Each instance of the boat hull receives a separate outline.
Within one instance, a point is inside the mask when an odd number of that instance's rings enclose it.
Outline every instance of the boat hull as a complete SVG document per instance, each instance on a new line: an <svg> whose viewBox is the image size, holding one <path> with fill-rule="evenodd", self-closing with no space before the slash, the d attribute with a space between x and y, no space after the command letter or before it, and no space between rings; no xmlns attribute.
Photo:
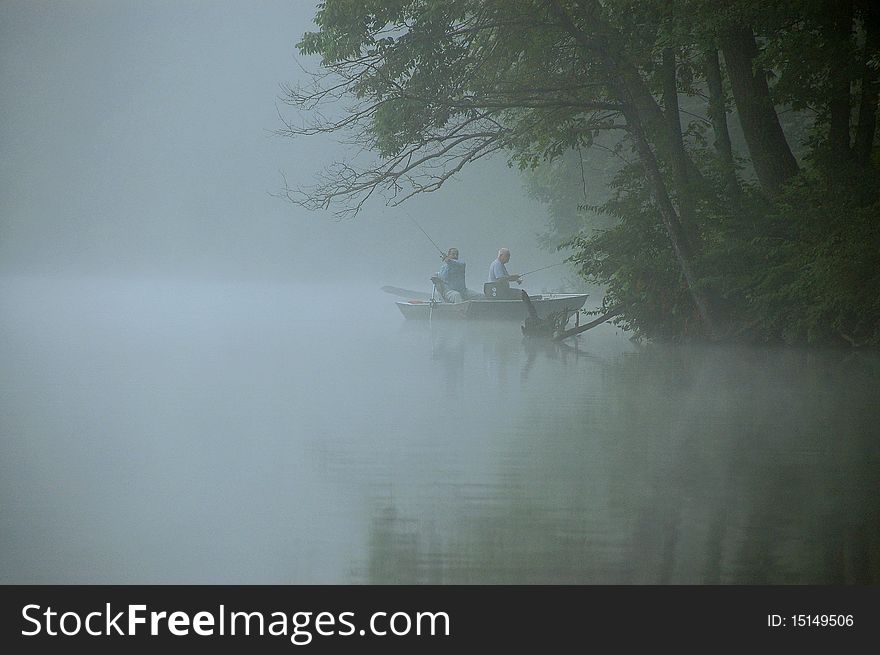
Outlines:
<svg viewBox="0 0 880 655"><path fill-rule="evenodd" d="M406 320L498 320L521 321L528 317L528 308L522 300L472 300L459 303L433 303L429 301L410 300L395 302ZM542 294L530 296L531 302L540 318L546 318L552 314L566 312L569 317L579 310L585 303L588 294Z"/></svg>

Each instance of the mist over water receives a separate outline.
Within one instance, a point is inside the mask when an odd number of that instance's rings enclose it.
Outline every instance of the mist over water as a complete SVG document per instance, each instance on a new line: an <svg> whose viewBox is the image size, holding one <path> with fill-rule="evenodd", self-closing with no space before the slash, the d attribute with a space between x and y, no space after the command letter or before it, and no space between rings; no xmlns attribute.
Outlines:
<svg viewBox="0 0 880 655"><path fill-rule="evenodd" d="M328 583L336 582L589 583L876 583L880 577L880 526L877 386L880 366L877 354L718 347L635 346L624 333L607 324L583 334L574 348L523 339L517 323L474 325L404 322L391 297L372 286L209 282L170 278L44 278L7 276L0 283L0 553L2 583Z"/></svg>
<svg viewBox="0 0 880 655"><path fill-rule="evenodd" d="M352 148L325 137L293 140L278 138L281 84L308 83L320 61L297 54L296 44L314 25L315 3L268 0L258 3L102 2L38 3L20 0L0 4L0 184L0 583L612 583L880 583L880 418L878 353L635 344L608 323L563 346L523 339L517 322L484 325L406 322L382 284L425 290L440 264L438 249L460 248L471 288L478 289L499 246L512 249L511 273L534 271L524 286L530 291L591 292L585 308L598 308L602 297L560 264L569 253L541 249L539 235L548 230L547 207L523 190L523 178L502 156L476 161L438 190L390 208L377 195L353 221L333 221L330 212L308 212L276 197L285 182L309 187L323 167L348 159Z"/></svg>

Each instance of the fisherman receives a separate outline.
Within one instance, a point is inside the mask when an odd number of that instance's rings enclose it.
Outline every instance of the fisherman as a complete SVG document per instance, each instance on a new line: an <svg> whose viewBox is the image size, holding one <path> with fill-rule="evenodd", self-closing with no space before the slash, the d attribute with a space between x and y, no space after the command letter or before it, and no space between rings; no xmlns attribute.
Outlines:
<svg viewBox="0 0 880 655"><path fill-rule="evenodd" d="M509 284L511 282L518 284L522 284L522 276L508 273L506 266L510 259L510 252L508 248L502 247L498 252L497 258L493 261L489 268L489 278L486 293L488 294L494 291L497 298L504 299L515 297L519 297L519 293L511 291Z"/></svg>
<svg viewBox="0 0 880 655"><path fill-rule="evenodd" d="M443 264L437 276L441 282L439 291L446 302L455 303L471 300L484 298L483 294L467 289L465 281L465 273L466 263L458 261L459 253L458 248L452 247L442 256Z"/></svg>

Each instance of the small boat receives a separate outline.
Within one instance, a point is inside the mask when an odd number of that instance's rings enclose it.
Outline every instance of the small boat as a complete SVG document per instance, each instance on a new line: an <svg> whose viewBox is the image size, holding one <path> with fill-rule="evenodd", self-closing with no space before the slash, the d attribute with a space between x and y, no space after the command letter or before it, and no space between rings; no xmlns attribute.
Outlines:
<svg viewBox="0 0 880 655"><path fill-rule="evenodd" d="M409 320L447 319L490 320L504 320L521 321L530 315L528 305L521 300L507 299L503 300L493 299L470 300L458 303L448 303L431 300L428 293L428 299L417 298L395 302L404 317ZM567 320L583 306L589 294L538 294L528 296L532 306L540 318L544 319L552 315L563 316Z"/></svg>

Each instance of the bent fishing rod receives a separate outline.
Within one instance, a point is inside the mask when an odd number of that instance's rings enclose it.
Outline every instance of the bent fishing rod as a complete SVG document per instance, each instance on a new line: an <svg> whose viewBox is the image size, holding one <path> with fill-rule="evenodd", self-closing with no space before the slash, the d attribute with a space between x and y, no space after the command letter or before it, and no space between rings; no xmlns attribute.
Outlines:
<svg viewBox="0 0 880 655"><path fill-rule="evenodd" d="M404 212L405 214L425 236L438 251L441 255L441 258L445 263L447 256L437 244L408 212ZM432 321L433 309L436 302L435 295L437 292L436 284L435 283L431 293L429 315L429 325Z"/></svg>
<svg viewBox="0 0 880 655"><path fill-rule="evenodd" d="M441 254L441 258L446 259L446 254L427 233L415 220L414 218L407 213L405 214L416 226L426 237L437 250Z"/></svg>

